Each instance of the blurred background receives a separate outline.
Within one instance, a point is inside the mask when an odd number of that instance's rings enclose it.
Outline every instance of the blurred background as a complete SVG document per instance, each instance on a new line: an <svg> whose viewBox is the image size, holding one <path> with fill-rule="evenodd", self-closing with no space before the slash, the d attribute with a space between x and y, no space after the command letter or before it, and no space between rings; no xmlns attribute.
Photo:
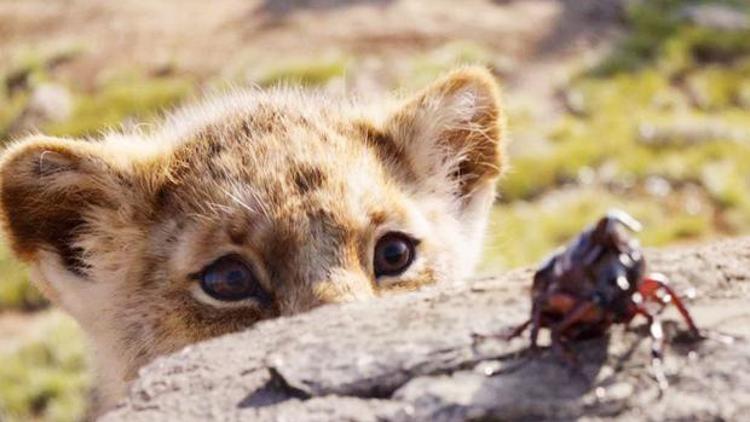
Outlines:
<svg viewBox="0 0 750 422"><path fill-rule="evenodd" d="M501 196L493 212L482 271L491 272L534 263L608 209L619 206L644 222L643 243L654 246L750 233L750 3L746 0L361 0L98 0L0 0L0 142L6 142L34 130L61 136L95 136L106 127L153 123L160 112L210 89L251 84L265 86L286 81L336 93L353 94L414 90L459 63L481 63L490 68L503 86L510 133L511 170L500 185ZM12 260L0 238L0 420L79 420L83 414L91 379L82 334L71 320L51 308L29 284L24 267Z"/></svg>

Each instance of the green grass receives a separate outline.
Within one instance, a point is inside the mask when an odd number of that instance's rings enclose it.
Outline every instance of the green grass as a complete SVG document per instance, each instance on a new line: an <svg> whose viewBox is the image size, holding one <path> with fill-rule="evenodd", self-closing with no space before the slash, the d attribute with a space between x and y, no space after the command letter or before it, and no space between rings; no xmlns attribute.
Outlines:
<svg viewBox="0 0 750 422"><path fill-rule="evenodd" d="M70 318L55 311L44 314L31 325L29 335L0 343L0 415L0 419L11 421L45 420L65 422L81 420L86 410L86 398L90 383L90 376L87 370L84 342L79 328Z"/></svg>
<svg viewBox="0 0 750 422"><path fill-rule="evenodd" d="M127 120L134 122L148 121L161 111L177 103L188 95L192 89L192 83L188 79L172 77L146 79L139 77L134 78L116 79L105 84L92 94L76 94L73 114L70 119L64 122L51 124L44 128L47 134L62 136L82 136L93 135L103 130L117 126Z"/></svg>
<svg viewBox="0 0 750 422"><path fill-rule="evenodd" d="M407 91L425 86L436 78L461 65L474 64L479 64L494 68L503 66L501 61L482 45L471 41L462 40L449 42L439 47L424 53L417 55L411 59L409 70L405 76L400 82L400 88Z"/></svg>
<svg viewBox="0 0 750 422"><path fill-rule="evenodd" d="M677 67L660 64L644 62L636 71L620 71L607 74L588 74L578 78L565 89L572 110L560 120L551 132L535 134L550 141L546 148L530 150L516 148L512 159L513 169L500 187L505 201L529 200L564 183L574 182L582 169L596 169L606 166L614 171L613 177L641 180L656 175L665 177L676 183L695 181L701 183L705 173L703 169L715 162L730 162L725 167L733 169L730 177L737 185L734 190L746 189L750 155L750 101L750 54L741 46L729 52L738 60L722 64L714 63L673 73L663 70ZM512 127L514 133L529 137L524 127Z"/></svg>
<svg viewBox="0 0 750 422"><path fill-rule="evenodd" d="M0 140L4 139L7 135L14 120L19 116L26 104L29 97L27 93L21 93L8 98L0 94Z"/></svg>
<svg viewBox="0 0 750 422"><path fill-rule="evenodd" d="M735 66L718 66L714 65L690 72L685 81L687 91L698 108L707 111L718 111L735 106L742 109L750 110L750 91L750 62Z"/></svg>
<svg viewBox="0 0 750 422"><path fill-rule="evenodd" d="M25 267L12 257L8 249L0 238L0 312L7 310L19 310L26 311L38 309L44 307L47 303L38 291L29 283Z"/></svg>
<svg viewBox="0 0 750 422"><path fill-rule="evenodd" d="M644 232L637 234L646 246L659 246L678 241L688 241L713 233L713 210L709 207L694 212L685 204L692 199L678 194L669 200L658 199L645 196L625 197L598 189L577 189L557 193L540 201L530 202L521 201L495 208L492 212L490 230L486 243L483 271L494 271L526 265L533 265L601 217L610 209L623 209L644 223Z"/></svg>
<svg viewBox="0 0 750 422"><path fill-rule="evenodd" d="M569 109L550 130L541 132L533 123L510 120L512 132L518 138L545 140L532 148L512 147L512 169L500 185L503 205L493 212L494 225L485 261L487 267L511 267L535 262L614 206L625 209L644 220L645 230L641 236L646 244L659 245L718 234L750 233L750 54L750 30L728 31L703 28L686 21L681 14L687 4L711 3L706 1L655 0L635 2L628 11L630 32L603 62L573 80L563 91ZM672 190L668 198L649 197L644 188L655 178L667 182ZM675 205L675 199L688 190L693 191L690 207ZM554 193L563 186L571 193L562 196ZM738 6L744 13L748 15L748 6ZM688 208L701 209L697 214L688 212Z"/></svg>
<svg viewBox="0 0 750 422"><path fill-rule="evenodd" d="M31 48L17 52L9 63L0 64L0 141L7 137L11 124L19 115L25 106L30 96L32 89L42 83L50 81L50 73L56 66L74 59L84 50L80 45L58 45L45 49Z"/></svg>
<svg viewBox="0 0 750 422"><path fill-rule="evenodd" d="M591 75L608 76L619 73L628 73L640 70L645 67L656 66L665 72L676 73L710 62L730 62L750 52L750 29L732 31L698 26L685 18L684 13L685 7L706 4L718 4L735 7L739 12L747 14L750 8L748 4L740 0L733 1L723 0L639 0L631 3L627 8L626 21L630 30L629 34L613 51L611 55L591 70Z"/></svg>
<svg viewBox="0 0 750 422"><path fill-rule="evenodd" d="M323 85L335 78L344 77L347 70L347 61L340 58L333 58L335 59L308 61L295 61L269 69L259 78L258 83L263 86L271 86L279 84L287 84L309 86L318 86Z"/></svg>

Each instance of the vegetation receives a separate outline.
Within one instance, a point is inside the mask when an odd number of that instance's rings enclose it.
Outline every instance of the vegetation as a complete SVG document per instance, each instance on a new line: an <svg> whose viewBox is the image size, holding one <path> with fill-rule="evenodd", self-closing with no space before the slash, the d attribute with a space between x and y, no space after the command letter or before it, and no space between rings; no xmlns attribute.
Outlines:
<svg viewBox="0 0 750 422"><path fill-rule="evenodd" d="M412 59L407 72L399 82L400 88L407 90L413 90L423 87L441 75L457 66L467 64L483 64L492 69L501 64L502 60L494 56L488 49L474 42L464 41L452 41L431 51L417 55Z"/></svg>
<svg viewBox="0 0 750 422"><path fill-rule="evenodd" d="M41 295L28 281L26 272L24 266L12 258L7 248L4 243L0 241L0 310L30 311L42 308L47 303Z"/></svg>
<svg viewBox="0 0 750 422"><path fill-rule="evenodd" d="M74 110L71 117L66 121L49 125L44 131L52 135L69 136L75 137L91 135L103 130L114 127L122 123L146 121L159 112L175 104L190 93L192 84L189 80L175 77L145 79L141 77L135 77L119 78L105 83L93 94L76 94Z"/></svg>
<svg viewBox="0 0 750 422"><path fill-rule="evenodd" d="M54 421L76 421L83 417L86 407L86 399L90 381L82 335L75 323L57 311L46 311L32 322L27 335L15 342L3 343L0 352L0 419L15 420L21 421L39 419Z"/></svg>
<svg viewBox="0 0 750 422"><path fill-rule="evenodd" d="M711 213L684 205L700 203L703 198L696 197L694 192L687 191L674 194L669 199L637 195L619 195L597 187L567 188L548 195L542 200L532 202L518 201L494 209L491 221L491 234L485 247L485 258L482 270L488 272L536 263L611 209L624 209L642 222L645 228L639 237L645 245L656 246L682 240L693 239L715 232Z"/></svg>
<svg viewBox="0 0 750 422"><path fill-rule="evenodd" d="M541 138L547 140L540 149L514 149L513 168L500 187L505 205L496 210L487 261L488 267L521 265L535 262L555 246L571 236L610 207L624 208L646 221L642 238L646 244L656 245L720 234L733 234L750 231L750 105L747 100L750 80L750 29L726 30L697 26L685 17L684 6L708 3L665 0L637 2L628 12L627 20L633 30L600 65L574 79L562 92L567 111L549 132L542 133L511 120L511 127L517 136ZM578 190L562 199L554 192L562 187Z"/></svg>
<svg viewBox="0 0 750 422"><path fill-rule="evenodd" d="M296 84L306 86L320 86L335 78L344 76L347 69L347 62L339 58L334 59L302 62L298 61L292 62L269 69L265 73L258 81L261 86L271 86L281 84Z"/></svg>

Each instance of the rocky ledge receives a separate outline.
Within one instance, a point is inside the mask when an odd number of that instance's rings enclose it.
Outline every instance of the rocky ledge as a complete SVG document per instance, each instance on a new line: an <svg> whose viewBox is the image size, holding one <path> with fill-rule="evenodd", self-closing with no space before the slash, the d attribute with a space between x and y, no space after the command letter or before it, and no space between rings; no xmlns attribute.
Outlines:
<svg viewBox="0 0 750 422"><path fill-rule="evenodd" d="M693 341L686 335L684 323L671 311L664 316L670 341L664 366L671 387L662 392L650 373L650 341L641 320L628 330L616 325L607 337L575 343L580 363L578 370L571 370L554 352L544 348L537 354L528 353L526 338L509 341L488 337L523 321L529 313L528 290L533 270L516 270L501 276L424 290L419 293L389 297L367 303L324 307L303 315L261 323L250 330L201 343L145 367L124 403L102 419L109 421L172 420L188 421L223 420L350 420L583 419L615 418L631 420L739 420L750 414L750 339L750 288L750 237L693 247L648 251L650 269L666 273L679 291L694 286L698 295L688 303L699 325L710 334L707 340ZM722 342L720 334L734 336L734 343Z"/></svg>

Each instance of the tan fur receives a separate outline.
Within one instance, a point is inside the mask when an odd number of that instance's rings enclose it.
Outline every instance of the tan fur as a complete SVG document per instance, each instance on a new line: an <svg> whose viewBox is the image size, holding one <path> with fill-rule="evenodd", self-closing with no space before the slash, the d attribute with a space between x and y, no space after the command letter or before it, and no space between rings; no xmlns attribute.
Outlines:
<svg viewBox="0 0 750 422"><path fill-rule="evenodd" d="M11 145L0 163L0 205L4 229L16 254L31 265L34 281L49 298L76 318L92 339L99 366L105 407L112 405L143 363L197 341L244 328L262 319L298 313L322 304L368 299L388 292L410 290L441 280L458 280L470 274L478 256L482 233L502 167L501 116L496 83L484 69L468 68L456 71L399 105L370 113L367 107L288 89L237 92L179 112L152 133L112 134L94 142L34 136ZM223 303L204 295L192 276L217 259L231 253L242 257L255 268L260 285L274 297L270 307L251 302ZM402 231L419 240L416 261L401 276L376 279L373 274L373 249L378 238L389 231Z"/></svg>

